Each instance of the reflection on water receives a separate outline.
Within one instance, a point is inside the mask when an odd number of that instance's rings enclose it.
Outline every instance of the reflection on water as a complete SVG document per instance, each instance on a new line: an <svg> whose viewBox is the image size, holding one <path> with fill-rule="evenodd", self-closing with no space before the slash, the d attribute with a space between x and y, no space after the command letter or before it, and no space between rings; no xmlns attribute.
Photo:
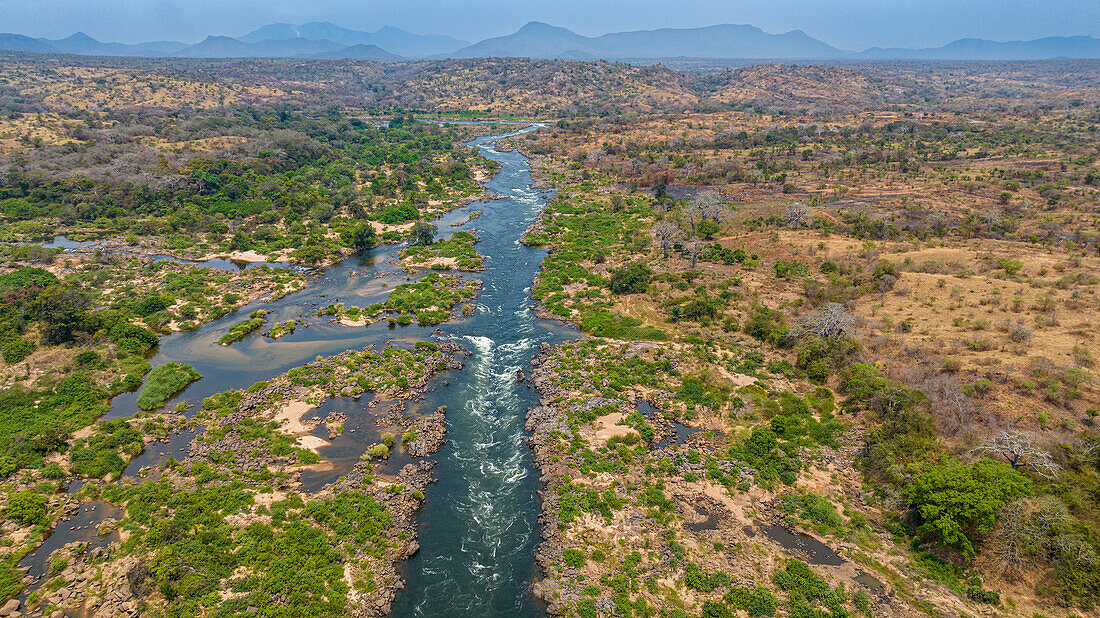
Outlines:
<svg viewBox="0 0 1100 618"><path fill-rule="evenodd" d="M763 534L786 549L794 551L803 555L809 564L818 565L839 566L845 564L845 560L829 547L815 538L805 534L790 531L785 527L778 525L762 525Z"/></svg>

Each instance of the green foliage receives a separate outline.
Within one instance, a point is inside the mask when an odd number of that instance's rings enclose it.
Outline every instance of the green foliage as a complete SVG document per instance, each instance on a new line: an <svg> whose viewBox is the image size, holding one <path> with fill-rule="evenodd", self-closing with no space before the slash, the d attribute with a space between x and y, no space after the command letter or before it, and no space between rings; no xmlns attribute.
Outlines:
<svg viewBox="0 0 1100 618"><path fill-rule="evenodd" d="M582 513L587 512L601 515L607 523L611 523L613 511L621 509L626 502L618 498L613 490L609 490L602 493L594 489L582 487L571 483L567 483L558 488L559 500L559 515L562 521L568 523L579 517Z"/></svg>
<svg viewBox="0 0 1100 618"><path fill-rule="evenodd" d="M815 574L806 563L796 559L790 559L785 563L784 568L776 572L773 578L778 588L789 595L788 603L793 609L793 615L813 616L818 615L812 611L815 605L820 604L829 610L833 618L844 618L849 614L843 605L847 602L847 595L842 586L831 589L825 579Z"/></svg>
<svg viewBox="0 0 1100 618"><path fill-rule="evenodd" d="M1010 466L982 458L969 466L953 459L945 459L925 466L922 471L903 491L903 495L919 521L918 531L925 537L960 549L965 557L970 558L976 553L975 543L992 529L1002 506L1011 500L1030 494L1030 481Z"/></svg>
<svg viewBox="0 0 1100 618"><path fill-rule="evenodd" d="M942 447L936 438L931 417L927 410L928 400L922 393L891 381L881 374L875 365L854 363L842 372L842 391L848 396L842 406L847 409L869 409L873 414L873 420L877 424L868 435L861 462L867 472L878 479L898 483L903 482L902 470L906 464L925 461L941 451Z"/></svg>
<svg viewBox="0 0 1100 618"><path fill-rule="evenodd" d="M725 572L708 573L692 562L685 562L685 584L687 588L703 592L710 592L719 587L728 585L730 578Z"/></svg>
<svg viewBox="0 0 1100 618"><path fill-rule="evenodd" d="M63 379L54 386L34 392L17 386L0 392L0 416L5 420L0 425L0 455L10 456L20 467L36 466L46 454L63 449L72 431L87 426L106 411L108 394L87 373L77 372Z"/></svg>
<svg viewBox="0 0 1100 618"><path fill-rule="evenodd" d="M95 477L120 476L126 466L126 459L140 453L143 447L142 433L123 420L119 419L101 423L94 434L86 441L78 438L70 451L70 459L73 471L79 475Z"/></svg>
<svg viewBox="0 0 1100 618"><path fill-rule="evenodd" d="M34 341L13 337L2 340L0 347L4 361L9 364L14 364L20 362L33 353L36 348Z"/></svg>
<svg viewBox="0 0 1100 618"><path fill-rule="evenodd" d="M341 239L345 246L358 250L367 249L376 245L378 241L376 231L373 225L367 222L363 222L352 228L347 229L341 233Z"/></svg>
<svg viewBox="0 0 1100 618"><path fill-rule="evenodd" d="M729 607L722 603L707 600L703 602L701 616L701 618L733 618L734 614Z"/></svg>
<svg viewBox="0 0 1100 618"><path fill-rule="evenodd" d="M90 294L74 285L58 284L47 287L38 294L29 306L28 314L41 322L41 333L43 342L49 344L71 343L78 332L90 332L95 330L96 325L94 317L88 313L91 303Z"/></svg>
<svg viewBox="0 0 1100 618"><path fill-rule="evenodd" d="M420 216L418 209L412 203L405 203L400 205L389 207L381 212L378 219L381 223L388 224L400 224L409 221L414 221L419 220Z"/></svg>
<svg viewBox="0 0 1100 618"><path fill-rule="evenodd" d="M621 295L643 293L647 288L653 271L642 263L634 263L612 271L609 283L610 290L614 293Z"/></svg>
<svg viewBox="0 0 1100 618"><path fill-rule="evenodd" d="M144 386L137 399L137 406L143 410L151 410L161 406L191 383L201 378L200 374L189 365L173 361L155 368L149 373Z"/></svg>
<svg viewBox="0 0 1100 618"><path fill-rule="evenodd" d="M415 245L429 245L433 244L437 231L437 227L430 223L423 221L417 221L410 230L410 242Z"/></svg>
<svg viewBox="0 0 1100 618"><path fill-rule="evenodd" d="M8 504L3 510L3 516L25 526L31 526L44 523L46 514L46 507L49 499L44 495L33 491L25 490L13 493L8 500Z"/></svg>
<svg viewBox="0 0 1100 618"><path fill-rule="evenodd" d="M581 329L594 336L628 341L633 340L665 341L669 338L667 333L657 328L642 326L642 321L638 319L619 315L611 311L597 310L585 314L580 321Z"/></svg>
<svg viewBox="0 0 1100 618"><path fill-rule="evenodd" d="M45 288L60 283L55 275L45 269L38 267L22 266L13 271L0 276L0 289L16 289L27 290L37 288Z"/></svg>
<svg viewBox="0 0 1100 618"><path fill-rule="evenodd" d="M762 306L758 306L753 308L748 321L743 328L744 332L761 341L775 345L781 344L786 337L788 329L785 323L785 318L782 313Z"/></svg>
<svg viewBox="0 0 1100 618"><path fill-rule="evenodd" d="M484 268L484 257L478 254L474 246L479 240L476 236L468 232L458 231L446 240L410 245L401 251L402 261L414 266L426 264L433 261L437 264L445 260L453 259L456 269L464 271L478 271ZM432 268L440 268L433 264Z"/></svg>
<svg viewBox="0 0 1100 618"><path fill-rule="evenodd" d="M250 334L262 328L266 321L266 310L260 315L256 315L257 312L252 315L249 320L235 324L230 329L219 341L220 345L226 346L242 340Z"/></svg>
<svg viewBox="0 0 1100 618"><path fill-rule="evenodd" d="M172 305L172 301L170 298L156 294L149 294L140 300L134 307L134 313L139 316L145 317L166 309Z"/></svg>
<svg viewBox="0 0 1100 618"><path fill-rule="evenodd" d="M778 608L779 601L771 591L758 585L753 592L747 610L750 616L774 616Z"/></svg>
<svg viewBox="0 0 1100 618"><path fill-rule="evenodd" d="M563 549L563 559L566 565L573 567L579 568L584 566L586 562L586 557L583 550L571 548Z"/></svg>
<svg viewBox="0 0 1100 618"><path fill-rule="evenodd" d="M781 511L789 515L797 514L817 530L824 532L839 532L843 526L843 521L835 506L825 497L811 493L787 493L780 497L778 505Z"/></svg>

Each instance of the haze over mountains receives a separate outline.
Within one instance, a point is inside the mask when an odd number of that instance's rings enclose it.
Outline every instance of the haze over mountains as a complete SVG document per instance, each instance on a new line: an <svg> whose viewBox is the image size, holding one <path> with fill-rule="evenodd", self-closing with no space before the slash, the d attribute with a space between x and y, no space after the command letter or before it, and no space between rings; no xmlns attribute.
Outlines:
<svg viewBox="0 0 1100 618"><path fill-rule="evenodd" d="M193 46L182 42L158 41L137 44L103 43L82 33L56 40L0 33L0 50L91 55L205 58L246 57L284 57L375 60L380 61L421 58L525 57L545 59L617 60L702 59L877 60L995 60L1100 59L1100 39L1090 36L1050 37L1028 41L999 42L967 38L933 49L873 48L860 52L839 49L797 30L773 35L753 26L724 24L699 28L647 30L611 33L596 37L585 37L568 29L531 21L512 35L491 38L472 44L445 35L415 34L388 25L375 32L351 30L325 22L314 22L301 25L271 24L240 37L210 36Z"/></svg>

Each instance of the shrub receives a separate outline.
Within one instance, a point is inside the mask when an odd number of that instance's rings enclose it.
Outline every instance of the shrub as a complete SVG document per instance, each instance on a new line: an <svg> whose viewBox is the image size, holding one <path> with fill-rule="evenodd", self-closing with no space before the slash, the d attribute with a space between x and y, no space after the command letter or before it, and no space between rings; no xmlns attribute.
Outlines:
<svg viewBox="0 0 1100 618"><path fill-rule="evenodd" d="M202 377L192 366L173 361L155 368L149 373L144 386L137 399L137 406L143 410L152 410L161 406L191 383Z"/></svg>
<svg viewBox="0 0 1100 618"><path fill-rule="evenodd" d="M150 294L141 299L134 308L135 313L139 316L146 317L170 307L172 304L171 300L163 296L154 294Z"/></svg>
<svg viewBox="0 0 1100 618"><path fill-rule="evenodd" d="M9 364L14 364L22 361L35 351L35 342L19 338L12 338L2 342L2 353L4 361Z"/></svg>
<svg viewBox="0 0 1100 618"><path fill-rule="evenodd" d="M583 550L575 549L570 548L563 550L563 558L566 565L578 568L583 567L586 562L586 557Z"/></svg>
<svg viewBox="0 0 1100 618"><path fill-rule="evenodd" d="M748 612L750 616L774 616L778 607L778 599L770 591L765 588L757 586L754 590L748 606Z"/></svg>
<svg viewBox="0 0 1100 618"><path fill-rule="evenodd" d="M405 204L393 206L383 210L378 219L381 223L390 224L400 224L409 221L418 220L420 217L418 209L412 203L405 203Z"/></svg>
<svg viewBox="0 0 1100 618"><path fill-rule="evenodd" d="M702 608L701 618L733 618L733 613L729 607L722 603L711 601L704 601Z"/></svg>
<svg viewBox="0 0 1100 618"><path fill-rule="evenodd" d="M12 495L7 506L4 510L4 516L26 526L37 525L44 522L48 500L46 496L32 491L20 491Z"/></svg>
<svg viewBox="0 0 1100 618"><path fill-rule="evenodd" d="M125 468L126 461L119 452L128 456L136 454L141 451L143 443L142 434L123 420L112 420L99 425L97 432L86 441L80 439L76 440L70 452L70 459L73 469L77 474L94 477L119 476Z"/></svg>
<svg viewBox="0 0 1100 618"><path fill-rule="evenodd" d="M389 457L390 452L389 447L382 443L378 443L373 445L367 449L362 458L365 460L368 459L384 459Z"/></svg>
<svg viewBox="0 0 1100 618"><path fill-rule="evenodd" d="M777 345L785 338L788 330L784 323L785 319L782 313L761 306L753 307L751 315L743 330L751 336L761 341Z"/></svg>
<svg viewBox="0 0 1100 618"><path fill-rule="evenodd" d="M620 295L642 293L647 289L652 273L651 269L642 264L635 263L613 271L610 278L610 288L613 293Z"/></svg>

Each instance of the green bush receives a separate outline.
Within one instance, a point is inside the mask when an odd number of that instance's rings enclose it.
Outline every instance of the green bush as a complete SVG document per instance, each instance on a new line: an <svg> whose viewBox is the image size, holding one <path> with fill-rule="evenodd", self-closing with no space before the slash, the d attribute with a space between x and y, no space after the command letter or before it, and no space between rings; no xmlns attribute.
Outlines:
<svg viewBox="0 0 1100 618"><path fill-rule="evenodd" d="M748 608L748 612L750 616L772 616L776 613L778 606L778 599L768 589L758 586L754 590Z"/></svg>
<svg viewBox="0 0 1100 618"><path fill-rule="evenodd" d="M76 440L70 452L70 459L74 473L94 477L120 476L125 468L127 459L141 452L143 445L142 433L123 420L113 420L99 424L96 432L87 441L80 439Z"/></svg>
<svg viewBox="0 0 1100 618"><path fill-rule="evenodd" d="M31 491L24 490L13 494L3 512L4 516L26 526L36 525L44 523L48 498L41 494Z"/></svg>
<svg viewBox="0 0 1100 618"><path fill-rule="evenodd" d="M388 224L400 224L405 222L418 220L420 216L418 209L411 202L387 208L381 212L378 219L381 223Z"/></svg>
<svg viewBox="0 0 1100 618"><path fill-rule="evenodd" d="M143 410L152 410L161 406L193 382L202 377L192 366L173 361L155 368L149 373L144 386L137 399L137 406Z"/></svg>
<svg viewBox="0 0 1100 618"><path fill-rule="evenodd" d="M36 346L33 341L17 338L11 338L4 341L1 348L4 361L9 364L14 364L22 361L35 351Z"/></svg>
<svg viewBox="0 0 1100 618"><path fill-rule="evenodd" d="M135 314L142 317L146 317L168 308L172 305L172 300L164 296L153 294L146 296L137 303L134 308Z"/></svg>
<svg viewBox="0 0 1100 618"><path fill-rule="evenodd" d="M635 340L666 341L669 337L667 333L655 327L644 327L639 319L621 316L610 311L602 310L596 310L585 314L581 320L580 327L585 331L597 337L603 337L622 340Z"/></svg>
<svg viewBox="0 0 1100 618"><path fill-rule="evenodd" d="M610 290L617 295L644 293L652 276L652 270L640 263L635 263L612 271L609 283Z"/></svg>
<svg viewBox="0 0 1100 618"><path fill-rule="evenodd" d="M757 306L752 311L749 319L742 331L759 340L776 345L783 343L789 329L785 326L785 318L782 313L762 306Z"/></svg>
<svg viewBox="0 0 1100 618"><path fill-rule="evenodd" d="M903 496L919 521L918 531L922 536L960 549L968 559L974 556L976 542L993 528L1003 505L1016 498L1030 495L1030 480L1008 465L983 458L968 466L955 459L946 459L926 465L921 473L904 489Z"/></svg>
<svg viewBox="0 0 1100 618"><path fill-rule="evenodd" d="M586 562L586 557L583 550L570 548L563 550L563 559L566 565L573 567L579 568L584 566Z"/></svg>
<svg viewBox="0 0 1100 618"><path fill-rule="evenodd" d="M733 618L734 614L729 607L722 603L707 600L703 602L701 616L701 618Z"/></svg>

